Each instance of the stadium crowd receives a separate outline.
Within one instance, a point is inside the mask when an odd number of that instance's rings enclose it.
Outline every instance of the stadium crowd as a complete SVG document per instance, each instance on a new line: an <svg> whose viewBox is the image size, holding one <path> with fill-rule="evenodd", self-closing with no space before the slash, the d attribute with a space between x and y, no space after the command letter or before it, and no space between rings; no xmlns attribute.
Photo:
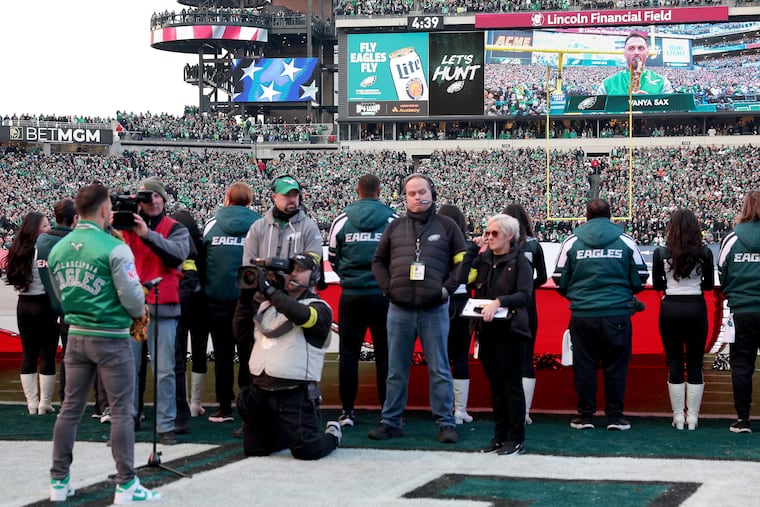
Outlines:
<svg viewBox="0 0 760 507"><path fill-rule="evenodd" d="M380 0L340 0L336 5L335 12L337 16L403 15L412 12L422 12L426 14L462 15L473 13L490 13L524 11L563 11L621 9L663 7L683 7L723 5L727 2L719 0L571 0Z"/></svg>
<svg viewBox="0 0 760 507"><path fill-rule="evenodd" d="M117 111L117 120L123 129L123 136L128 138L143 139L159 138L169 140L207 140L240 142L247 140L262 142L311 142L312 136L329 134L328 125L313 123L308 115L301 119L295 118L289 123L282 116L267 118L262 124L254 117L229 116L224 114L202 113L190 109L182 117L163 113L130 113Z"/></svg>
<svg viewBox="0 0 760 507"><path fill-rule="evenodd" d="M511 203L521 203L533 219L540 241L562 241L577 223L569 219L582 216L589 193L593 161L580 151L552 151L549 156L551 191L547 215L546 182L546 152L542 149L456 150L436 151L417 168L403 151L376 151L302 152L258 166L252 154L149 149L142 151L126 151L120 156L6 153L0 156L0 169L5 176L0 192L2 234L6 248L23 216L34 209L49 214L52 201L74 195L81 185L96 180L106 182L117 194L132 193L140 180L154 174L165 182L172 197L168 211L185 208L202 224L220 208L226 186L237 179L250 182L255 192L253 208L261 214L271 205L269 183L273 176L285 173L292 174L304 184L304 207L326 236L330 222L353 198L350 190L360 174L377 173L386 189L380 199L403 213L404 203L399 191L402 178L417 169L430 175L437 184L440 204L457 204L469 219L471 232L480 232L483 219ZM760 187L760 174L751 169L760 165L760 148L748 145L739 147L696 147L640 148L633 151L631 161L624 147L594 164L600 178L599 196L611 202L614 216L635 218L623 220L628 231L643 245L660 242L669 212L678 207L689 207L698 217L709 240L718 241L728 232L746 190ZM628 165L633 167L633 203L629 209Z"/></svg>
<svg viewBox="0 0 760 507"><path fill-rule="evenodd" d="M704 61L693 69L672 68L657 68L657 72L667 77L677 93L689 93L694 95L696 104L716 104L716 108L729 109L735 98L760 93L760 75L757 64L760 59L756 54ZM556 59L545 55L543 64L534 63L529 65L487 64L484 79L485 96L484 109L486 115L537 115L546 114L547 100L547 87L551 92L556 86ZM595 95L598 86L611 72L609 67L565 66L562 73L562 91L567 95ZM546 65L553 66L551 79L547 82Z"/></svg>

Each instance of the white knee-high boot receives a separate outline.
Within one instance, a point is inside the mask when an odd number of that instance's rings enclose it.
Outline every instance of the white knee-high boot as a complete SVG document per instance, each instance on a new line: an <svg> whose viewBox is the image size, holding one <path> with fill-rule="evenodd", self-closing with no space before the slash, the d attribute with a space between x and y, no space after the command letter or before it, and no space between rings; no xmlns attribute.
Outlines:
<svg viewBox="0 0 760 507"><path fill-rule="evenodd" d="M31 373L27 374L20 374L20 378L24 394L27 402L29 415L36 415L38 412L39 405L38 386L37 373Z"/></svg>
<svg viewBox="0 0 760 507"><path fill-rule="evenodd" d="M191 417L197 417L205 414L205 410L201 405L206 383L207 375L208 374L192 372L191 375L191 382L190 403L189 405Z"/></svg>
<svg viewBox="0 0 760 507"><path fill-rule="evenodd" d="M678 384L668 383L668 390L673 413L673 417L672 426L679 430L683 430L685 421L684 410L685 397L686 389L686 385L683 383Z"/></svg>
<svg viewBox="0 0 760 507"><path fill-rule="evenodd" d="M534 378L523 377L522 382L524 393L526 411L525 414L525 424L532 424L532 420L529 414L531 407L535 389L536 379Z"/></svg>
<svg viewBox="0 0 760 507"><path fill-rule="evenodd" d="M52 405L52 399L54 394L56 382L56 375L47 375L39 374L40 384L40 399L38 409L38 414L43 415L49 413L54 413L55 411Z"/></svg>
<svg viewBox="0 0 760 507"><path fill-rule="evenodd" d="M468 398L470 381L469 379L453 379L454 393L455 420L456 424L469 423L473 421L473 417L468 414L466 410Z"/></svg>
<svg viewBox="0 0 760 507"><path fill-rule="evenodd" d="M696 430L698 423L698 415L700 410L704 389L704 384L694 384L686 383L686 402L687 410L686 421L688 430Z"/></svg>

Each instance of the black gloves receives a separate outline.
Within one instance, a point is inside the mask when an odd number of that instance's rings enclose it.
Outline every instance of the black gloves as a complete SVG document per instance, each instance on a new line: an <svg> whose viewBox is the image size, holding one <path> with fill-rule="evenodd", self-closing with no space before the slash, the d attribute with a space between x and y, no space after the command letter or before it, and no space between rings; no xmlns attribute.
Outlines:
<svg viewBox="0 0 760 507"><path fill-rule="evenodd" d="M276 289L268 279L267 274L264 268L258 267L258 290L265 298L269 299Z"/></svg>

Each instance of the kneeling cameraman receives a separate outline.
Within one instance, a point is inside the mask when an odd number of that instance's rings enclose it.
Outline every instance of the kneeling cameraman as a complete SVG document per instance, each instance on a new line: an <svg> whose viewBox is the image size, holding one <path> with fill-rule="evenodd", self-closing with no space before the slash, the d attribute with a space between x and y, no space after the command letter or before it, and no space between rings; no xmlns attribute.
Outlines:
<svg viewBox="0 0 760 507"><path fill-rule="evenodd" d="M313 255L306 253L296 255L291 259L292 271L279 280L269 279L274 272L270 269L247 267L258 271L256 289L241 289L241 297L263 299L254 320L254 345L249 363L252 385L241 392L238 401L238 410L243 420L244 453L248 456L265 456L288 447L296 459L311 460L319 459L331 453L340 443L342 436L339 422L328 421L326 432L321 431L319 407L321 396L319 387L326 349L329 343L332 315L331 307L312 290L319 279L319 262ZM281 282L285 290L276 287Z"/></svg>

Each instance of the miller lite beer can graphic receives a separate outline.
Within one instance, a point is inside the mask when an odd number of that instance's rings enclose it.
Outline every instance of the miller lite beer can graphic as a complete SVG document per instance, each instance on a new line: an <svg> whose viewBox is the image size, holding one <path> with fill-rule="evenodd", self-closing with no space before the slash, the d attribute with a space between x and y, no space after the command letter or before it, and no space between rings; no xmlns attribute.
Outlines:
<svg viewBox="0 0 760 507"><path fill-rule="evenodd" d="M389 61L390 69L396 90L397 96L399 101L424 101L428 100L428 86L426 81L427 77L422 67L421 59L413 47L406 47L391 52Z"/></svg>

